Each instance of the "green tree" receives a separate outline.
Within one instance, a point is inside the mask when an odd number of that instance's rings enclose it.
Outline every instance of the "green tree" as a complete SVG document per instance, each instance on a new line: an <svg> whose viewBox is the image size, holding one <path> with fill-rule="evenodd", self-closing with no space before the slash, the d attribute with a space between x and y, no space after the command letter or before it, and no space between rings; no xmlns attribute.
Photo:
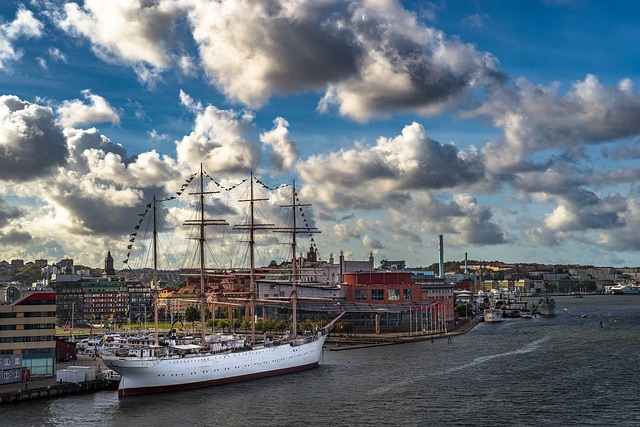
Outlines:
<svg viewBox="0 0 640 427"><path fill-rule="evenodd" d="M199 320L200 318L200 311L196 308L192 306L190 306L186 308L184 316L185 316L185 321L190 322L191 322L192 326L192 328L195 328L195 322Z"/></svg>
<svg viewBox="0 0 640 427"><path fill-rule="evenodd" d="M337 324L336 323L335 330L336 332L341 333L349 333L353 330L353 326L351 323L347 322L341 322Z"/></svg>
<svg viewBox="0 0 640 427"><path fill-rule="evenodd" d="M16 280L17 280L25 284L30 284L45 277L41 270L43 269L34 263L27 263L25 266L19 267L15 276Z"/></svg>
<svg viewBox="0 0 640 427"><path fill-rule="evenodd" d="M284 320L278 320L276 323L275 328L277 331L282 332L286 330L287 328L287 322Z"/></svg>
<svg viewBox="0 0 640 427"><path fill-rule="evenodd" d="M468 304L460 304L455 306L454 309L454 315L460 318L464 318L472 314L472 305L467 303Z"/></svg>

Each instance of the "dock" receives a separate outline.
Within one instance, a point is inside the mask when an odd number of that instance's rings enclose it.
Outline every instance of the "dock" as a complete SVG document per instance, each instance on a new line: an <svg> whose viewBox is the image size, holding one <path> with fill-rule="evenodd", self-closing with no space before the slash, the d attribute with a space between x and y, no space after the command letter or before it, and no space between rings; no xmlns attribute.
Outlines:
<svg viewBox="0 0 640 427"><path fill-rule="evenodd" d="M100 378L94 380L79 382L61 382L57 381L55 376L42 378L34 378L29 381L18 382L0 385L0 405L32 400L34 399L60 397L69 395L93 393L105 390L116 390L118 383ZM98 373L107 369L100 359L94 359L89 356L78 356L77 360L57 364L56 371L68 368L70 366L91 366L95 367Z"/></svg>
<svg viewBox="0 0 640 427"><path fill-rule="evenodd" d="M368 348L389 345L405 344L422 341L433 341L441 339L446 339L450 342L456 336L466 333L479 323L476 319L469 319L469 321L463 323L454 329L446 332L442 332L428 333L430 332L398 333L392 332L378 333L331 334L325 342L325 348L330 351L338 351Z"/></svg>

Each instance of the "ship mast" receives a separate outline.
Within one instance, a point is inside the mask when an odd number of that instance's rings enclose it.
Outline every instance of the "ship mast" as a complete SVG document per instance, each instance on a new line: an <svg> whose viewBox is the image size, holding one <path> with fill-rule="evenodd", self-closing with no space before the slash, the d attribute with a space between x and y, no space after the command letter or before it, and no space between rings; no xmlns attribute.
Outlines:
<svg viewBox="0 0 640 427"><path fill-rule="evenodd" d="M255 198L254 187L254 177L251 171L250 178L250 194L249 199L243 199L238 201L243 202L249 202L249 220L248 224L240 224L233 227L236 229L249 229L249 239L247 242L249 246L250 269L249 276L250 281L249 286L250 297L251 335L251 342L255 344L255 327L256 305L256 293L257 293L255 281L255 231L273 228L274 224L268 224L256 223L254 206L256 201L265 201L269 199L265 198Z"/></svg>
<svg viewBox="0 0 640 427"><path fill-rule="evenodd" d="M255 245L255 227L254 204L254 191L253 174L251 171L250 180L250 236L249 240L250 256L250 311L251 321L250 320L251 327L251 342L255 344L255 327L256 305L255 274L255 255L254 251Z"/></svg>
<svg viewBox="0 0 640 427"><path fill-rule="evenodd" d="M159 346L158 304L158 290L159 292L158 280L157 247L157 222L156 197L154 193L153 200L153 285L152 290L154 310L154 345Z"/></svg>
<svg viewBox="0 0 640 427"><path fill-rule="evenodd" d="M184 221L184 225L198 226L199 230L199 235L198 239L199 245L200 264L199 268L200 272L200 290L199 294L201 307L200 306L201 336L201 345L204 347L206 343L205 318L206 301L205 286L205 245L206 239L205 226L212 225L228 225L227 221L220 219L205 219L205 194L220 193L217 191L204 192L204 172L202 163L201 162L199 174L199 191L194 193L189 194L199 196L199 214L197 219Z"/></svg>
<svg viewBox="0 0 640 427"><path fill-rule="evenodd" d="M301 204L297 198L295 180L293 180L292 189L292 205L281 205L281 207L290 208L292 209L292 228L287 228L277 229L278 232L287 232L291 233L292 263L292 279L291 277L292 289L291 295L292 301L292 337L294 340L297 336L297 290L296 288L298 275L297 244L297 233L319 233L316 227L303 226L301 227L297 225L297 211L302 209L305 206L310 206L310 204Z"/></svg>

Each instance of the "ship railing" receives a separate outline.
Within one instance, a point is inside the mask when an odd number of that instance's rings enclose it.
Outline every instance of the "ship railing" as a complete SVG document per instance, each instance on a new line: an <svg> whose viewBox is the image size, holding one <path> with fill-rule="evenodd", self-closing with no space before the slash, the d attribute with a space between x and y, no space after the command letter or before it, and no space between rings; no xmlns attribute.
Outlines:
<svg viewBox="0 0 640 427"><path fill-rule="evenodd" d="M101 355L120 357L136 357L142 359L150 359L162 356L168 355L168 351L167 347L151 345L141 344L119 343L121 344L115 344L104 346L99 350Z"/></svg>

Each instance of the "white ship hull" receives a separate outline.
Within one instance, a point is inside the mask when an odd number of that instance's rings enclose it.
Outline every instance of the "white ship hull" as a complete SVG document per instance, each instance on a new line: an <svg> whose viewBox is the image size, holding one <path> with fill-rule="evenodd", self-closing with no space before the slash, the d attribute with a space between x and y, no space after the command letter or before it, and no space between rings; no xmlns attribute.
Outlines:
<svg viewBox="0 0 640 427"><path fill-rule="evenodd" d="M537 309L537 313L543 316L554 316L555 314L555 303L553 299L547 298L543 298L545 299L540 299Z"/></svg>
<svg viewBox="0 0 640 427"><path fill-rule="evenodd" d="M287 344L263 346L257 346L250 350L234 351L215 353L190 354L182 356L176 355L160 357L120 357L115 355L103 354L102 359L107 367L122 375L118 392L119 397L204 387L296 372L316 367L319 363L326 335L323 334L311 341L296 345Z"/></svg>
<svg viewBox="0 0 640 427"><path fill-rule="evenodd" d="M499 322L503 321L503 319L499 310L492 308L488 309L484 309L484 321L487 322Z"/></svg>

